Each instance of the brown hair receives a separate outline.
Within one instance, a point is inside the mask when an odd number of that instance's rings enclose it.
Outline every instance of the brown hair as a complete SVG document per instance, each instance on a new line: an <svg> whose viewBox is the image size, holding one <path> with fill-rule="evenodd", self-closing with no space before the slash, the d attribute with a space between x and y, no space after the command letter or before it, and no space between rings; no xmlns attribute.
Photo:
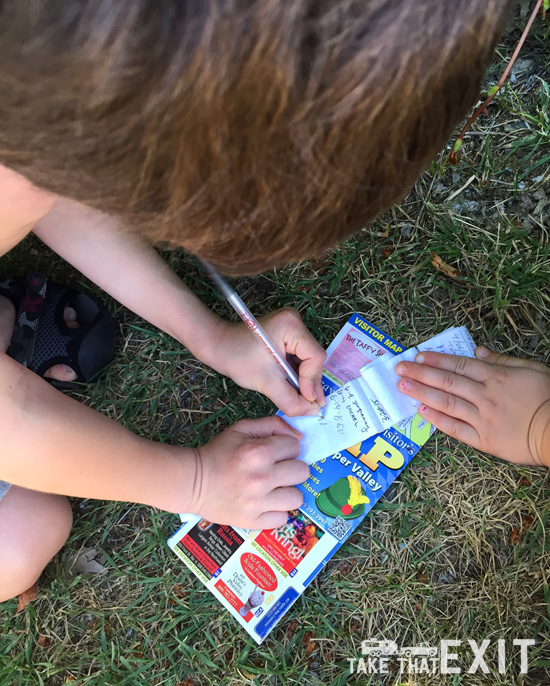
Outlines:
<svg viewBox="0 0 550 686"><path fill-rule="evenodd" d="M475 99L495 43L502 29L508 3L499 0L117 0L6 0L0 3L0 160L42 186L119 216L152 240L182 247L232 274L254 273L276 265L315 256L364 225L405 195Z"/></svg>

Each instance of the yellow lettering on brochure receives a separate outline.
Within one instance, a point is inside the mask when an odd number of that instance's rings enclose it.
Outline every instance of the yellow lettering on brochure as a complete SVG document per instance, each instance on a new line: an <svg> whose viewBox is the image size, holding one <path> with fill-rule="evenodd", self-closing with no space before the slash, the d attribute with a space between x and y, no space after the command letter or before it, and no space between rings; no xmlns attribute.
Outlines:
<svg viewBox="0 0 550 686"><path fill-rule="evenodd" d="M385 342L384 340L384 345L393 351L397 354L403 352L404 348L396 343L392 341L388 338L386 338Z"/></svg>
<svg viewBox="0 0 550 686"><path fill-rule="evenodd" d="M361 455L360 450L362 443L363 442L360 442L349 448L347 448L347 452L351 454L353 457L357 458Z"/></svg>
<svg viewBox="0 0 550 686"><path fill-rule="evenodd" d="M371 326L368 326L366 322L363 321L360 317L356 317L354 324L363 330L370 335L376 340L383 342L385 335Z"/></svg>
<svg viewBox="0 0 550 686"><path fill-rule="evenodd" d="M368 453L360 456L359 460L369 468L373 472L378 468L379 464L382 464L390 469L396 470L402 468L404 464L404 458L400 451L380 436L375 439L372 449Z"/></svg>

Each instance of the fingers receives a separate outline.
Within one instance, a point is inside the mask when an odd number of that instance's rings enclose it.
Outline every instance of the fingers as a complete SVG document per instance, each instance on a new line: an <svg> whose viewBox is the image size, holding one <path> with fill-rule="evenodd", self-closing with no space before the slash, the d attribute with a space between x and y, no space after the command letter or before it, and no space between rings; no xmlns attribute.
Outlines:
<svg viewBox="0 0 550 686"><path fill-rule="evenodd" d="M261 466L268 462L275 463L294 460L300 453L300 442L302 434L288 424L280 417L275 417L251 420L241 420L234 425L233 429L253 440L246 441L247 449L247 459L252 461L251 467ZM301 477L303 471L300 467L287 467L288 471L293 469L293 474L298 474L296 480L288 482L293 485L306 479ZM275 486L283 485L278 482Z"/></svg>
<svg viewBox="0 0 550 686"><path fill-rule="evenodd" d="M397 365L396 372L399 376L405 377L398 383L398 389L410 396L412 379L424 385L442 390L469 401L473 403L481 391L481 385L479 381L488 376L486 365L470 358L434 353L433 363L437 364L437 367L432 366L432 354L418 354L415 359L421 362L425 360L422 364L407 362L402 362ZM412 394L412 397L428 402L429 401ZM470 375L478 378L474 381ZM469 365L472 361L475 365Z"/></svg>
<svg viewBox="0 0 550 686"><path fill-rule="evenodd" d="M419 413L423 417L438 429L450 436L475 448L480 449L480 437L476 429L469 423L448 415L442 412L424 405L419 408Z"/></svg>
<svg viewBox="0 0 550 686"><path fill-rule="evenodd" d="M278 488L266 497L265 503L266 511L259 515L254 523L253 528L260 528L265 529L276 528L284 525L288 520L288 511L298 509L303 503L303 493L296 488L289 487L285 488Z"/></svg>
<svg viewBox="0 0 550 686"><path fill-rule="evenodd" d="M492 364L497 364L510 367L517 367L533 369L533 370L548 374L550 375L550 368L543 364L532 360L507 356L506 355L495 352L484 346L478 346L475 351L476 358L485 362Z"/></svg>
<svg viewBox="0 0 550 686"><path fill-rule="evenodd" d="M293 459L279 460L274 467L273 475L274 473L273 482L278 487L285 487L294 486L303 483L309 478L310 474L309 466L304 461Z"/></svg>
<svg viewBox="0 0 550 686"><path fill-rule="evenodd" d="M270 494L267 495L265 502L265 510L268 512L283 512L287 513L290 510L299 508L303 502L303 493L296 488L292 487L282 487L273 490Z"/></svg>
<svg viewBox="0 0 550 686"><path fill-rule="evenodd" d="M491 372L483 362L472 358L455 355L433 352L423 352L416 355L414 363L408 362L402 362L397 365L396 373L401 376L408 376L414 374L413 378L417 378L423 381L423 376L429 368L440 370L461 376L472 381L482 383L487 380Z"/></svg>
<svg viewBox="0 0 550 686"><path fill-rule="evenodd" d="M277 337L282 339L287 354L294 355L300 359L299 374L300 393L308 402L316 402L322 407L325 403L325 399L321 384L321 379L324 362L326 358L326 353L304 325L298 312L292 308L283 308L268 316L268 327L273 330Z"/></svg>
<svg viewBox="0 0 550 686"><path fill-rule="evenodd" d="M293 462L300 453L300 446L299 442L295 436L281 435L277 435L261 439L262 449L259 459L268 459L272 463L282 463ZM299 476L296 481L289 481L289 483L283 485L294 485L300 482ZM283 484L274 481L274 486L278 486ZM275 470L273 474L279 474Z"/></svg>
<svg viewBox="0 0 550 686"><path fill-rule="evenodd" d="M457 419L470 422L474 422L478 414L477 409L473 402L456 395L456 388L450 393L439 389L439 387L433 387L407 378L399 382L398 387L402 393L417 400L433 409ZM446 372L438 372L441 374L446 374ZM457 379L461 378L456 375L454 375ZM472 401L476 398L474 394Z"/></svg>
<svg viewBox="0 0 550 686"><path fill-rule="evenodd" d="M315 416L319 414L320 408L317 402L309 402L303 395L299 395L280 374L280 378L272 379L268 389L266 389L265 393L285 415L290 417L297 416Z"/></svg>
<svg viewBox="0 0 550 686"><path fill-rule="evenodd" d="M300 390L303 397L311 402L316 401L321 408L326 404L326 402L321 383L323 367L326 357L326 353L310 334L306 331L307 335L300 342L296 349L296 354L301 360L299 368L299 376Z"/></svg>
<svg viewBox="0 0 550 686"><path fill-rule="evenodd" d="M324 358L320 368L316 367L314 371L308 371L314 367L312 360L303 360L300 365L299 370L299 377L300 391L303 397L311 402L315 402L318 407L324 407L326 403L325 397L322 389L321 380Z"/></svg>
<svg viewBox="0 0 550 686"><path fill-rule="evenodd" d="M423 352L418 354L415 359L415 363L425 364L430 367L448 371L481 383L486 382L493 373L492 369L488 368L487 364L530 369L550 375L550 368L543 364L532 360L507 356L493 351L483 346L478 346L475 351L476 359L471 358L433 352ZM409 376L409 363L403 362L398 365L396 372L402 376ZM403 364L408 368L405 374Z"/></svg>
<svg viewBox="0 0 550 686"><path fill-rule="evenodd" d="M253 525L246 528L263 529L271 529L278 528L285 525L288 519L288 511L283 512L266 512L260 515L256 520Z"/></svg>
<svg viewBox="0 0 550 686"><path fill-rule="evenodd" d="M233 428L251 438L265 438L270 436L283 435L291 436L297 440L301 440L302 434L288 424L280 416L272 416L258 419L246 419L240 420L235 424Z"/></svg>

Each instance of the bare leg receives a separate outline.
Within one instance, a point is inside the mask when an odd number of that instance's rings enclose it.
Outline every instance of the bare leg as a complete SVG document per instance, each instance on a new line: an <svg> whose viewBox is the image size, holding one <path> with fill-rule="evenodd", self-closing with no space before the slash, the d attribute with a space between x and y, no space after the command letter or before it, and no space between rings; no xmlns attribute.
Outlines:
<svg viewBox="0 0 550 686"><path fill-rule="evenodd" d="M34 584L46 565L66 541L72 524L72 513L68 500L62 496L38 492L15 486L12 486L0 503L0 603L23 592ZM0 295L0 354L4 353L10 343L15 321L15 311L11 302ZM64 369L65 365L57 365L48 371L49 376L62 380L72 380L76 376L71 369ZM69 326L78 324L74 322L75 314L70 308L66 308L65 317Z"/></svg>
<svg viewBox="0 0 550 686"><path fill-rule="evenodd" d="M13 485L0 503L0 603L21 593L33 585L40 575L46 565L65 543L72 525L72 512L67 497L33 491Z"/></svg>

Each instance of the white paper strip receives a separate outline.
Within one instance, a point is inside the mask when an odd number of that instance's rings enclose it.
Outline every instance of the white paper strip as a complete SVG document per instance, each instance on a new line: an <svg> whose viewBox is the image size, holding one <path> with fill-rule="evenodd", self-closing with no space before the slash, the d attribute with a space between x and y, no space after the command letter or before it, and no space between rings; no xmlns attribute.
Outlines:
<svg viewBox="0 0 550 686"><path fill-rule="evenodd" d="M384 357L384 361L371 368L369 364L361 370L362 376L370 388L374 397L381 403L392 420L392 425L404 418L415 414L419 403L411 398L399 392L396 387L397 379L394 368L402 361L413 361L418 352L418 348L411 348L396 356Z"/></svg>
<svg viewBox="0 0 550 686"><path fill-rule="evenodd" d="M431 351L451 354L468 357L474 357L474 353L476 346L471 336L466 327L453 327L417 346L419 351Z"/></svg>
<svg viewBox="0 0 550 686"><path fill-rule="evenodd" d="M471 337L465 327L452 328L397 356L383 356L373 364L365 365L359 378L347 383L327 397L327 403L323 411L324 417L283 417L285 421L303 434L299 459L310 464L356 444L417 413L418 402L401 393L397 387L399 378L395 372L396 365L403 360L412 361L419 351L434 351L473 357L475 346Z"/></svg>

